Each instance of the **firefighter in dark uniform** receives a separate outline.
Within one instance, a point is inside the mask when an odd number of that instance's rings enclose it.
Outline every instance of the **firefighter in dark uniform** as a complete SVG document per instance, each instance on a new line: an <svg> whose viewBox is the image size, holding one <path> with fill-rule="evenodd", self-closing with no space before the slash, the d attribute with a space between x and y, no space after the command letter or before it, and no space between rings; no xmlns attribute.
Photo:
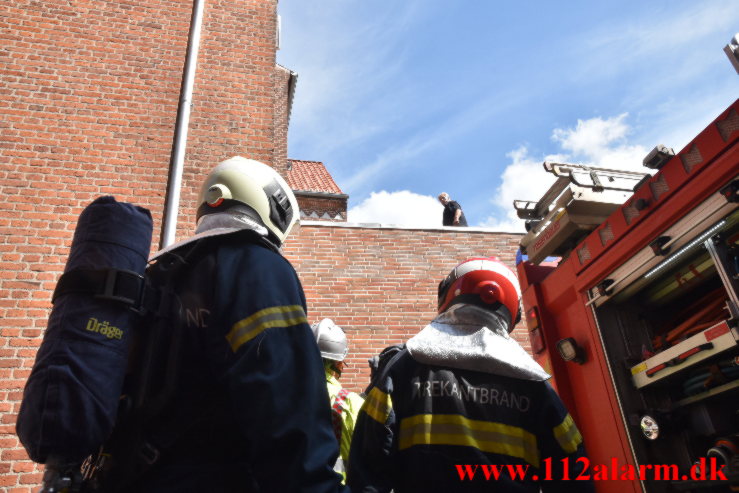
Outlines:
<svg viewBox="0 0 739 493"><path fill-rule="evenodd" d="M536 492L590 492L595 490L591 481L574 480L582 471L585 454L582 438L572 418L547 380L550 376L508 335L520 317L520 290L514 273L495 258L475 258L459 264L439 285L437 317L414 337L383 366L378 369L357 422L350 457L348 483L354 493L392 491L396 493L465 491Z"/></svg>
<svg viewBox="0 0 739 493"><path fill-rule="evenodd" d="M166 348L167 363L156 365L137 419L143 430L144 446L131 454L144 457L145 466L136 468L134 483L125 485L124 491L191 492L331 492L344 491L340 476L332 470L339 452L332 428L322 360L306 316L306 303L302 287L292 266L278 250L299 216L297 201L284 179L268 165L236 156L219 164L208 176L201 190L197 234L154 255L165 276L168 263L185 263L174 287L176 295L172 336L158 345ZM124 485L131 477L123 477L119 486Z"/></svg>

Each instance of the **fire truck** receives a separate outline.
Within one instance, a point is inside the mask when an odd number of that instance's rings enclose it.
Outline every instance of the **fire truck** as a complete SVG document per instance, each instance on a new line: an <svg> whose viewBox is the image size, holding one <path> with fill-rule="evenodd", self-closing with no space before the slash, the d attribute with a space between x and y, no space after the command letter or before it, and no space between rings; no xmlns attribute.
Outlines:
<svg viewBox="0 0 739 493"><path fill-rule="evenodd" d="M527 223L517 267L523 295L522 302L534 357L553 377L552 382L572 414L584 438L589 461L587 470L599 493L739 491L739 215L739 103L738 99L678 153L659 145L644 160L645 174L546 161L543 168L557 179L539 201L514 201L518 216ZM722 472L713 475L709 465Z"/></svg>

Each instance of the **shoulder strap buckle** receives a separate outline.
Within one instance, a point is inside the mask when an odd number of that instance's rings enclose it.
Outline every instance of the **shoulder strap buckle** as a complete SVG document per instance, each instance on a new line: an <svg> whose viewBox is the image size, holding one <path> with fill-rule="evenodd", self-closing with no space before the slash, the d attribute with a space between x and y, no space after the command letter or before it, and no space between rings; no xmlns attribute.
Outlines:
<svg viewBox="0 0 739 493"><path fill-rule="evenodd" d="M131 309L138 312L142 304L144 276L131 271L115 269L107 269L104 274L104 281L102 287L102 291L93 296L97 299L105 299L119 302L130 305Z"/></svg>
<svg viewBox="0 0 739 493"><path fill-rule="evenodd" d="M73 293L87 295L97 299L111 300L128 306L137 313L141 312L144 293L144 276L132 271L112 268L102 269L89 269L82 268L70 270L61 275L52 297L53 304L59 296Z"/></svg>

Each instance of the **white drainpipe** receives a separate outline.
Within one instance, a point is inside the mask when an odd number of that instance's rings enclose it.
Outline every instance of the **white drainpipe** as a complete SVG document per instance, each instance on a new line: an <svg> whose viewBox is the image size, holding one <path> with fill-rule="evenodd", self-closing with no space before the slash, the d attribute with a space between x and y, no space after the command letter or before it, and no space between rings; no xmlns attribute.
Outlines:
<svg viewBox="0 0 739 493"><path fill-rule="evenodd" d="M165 207L159 249L164 248L174 243L175 239L180 198L180 193L189 122L192 103L192 97L200 38L205 0L194 0L182 84L171 157L167 193L165 200Z"/></svg>

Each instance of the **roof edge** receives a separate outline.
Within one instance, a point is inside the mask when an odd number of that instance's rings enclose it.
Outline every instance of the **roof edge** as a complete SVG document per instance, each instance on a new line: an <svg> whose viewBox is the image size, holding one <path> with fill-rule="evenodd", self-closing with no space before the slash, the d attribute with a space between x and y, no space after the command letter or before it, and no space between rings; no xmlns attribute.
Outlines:
<svg viewBox="0 0 739 493"><path fill-rule="evenodd" d="M454 232L457 233L491 233L515 235L523 237L526 234L521 232L499 231L492 228L472 227L456 227L452 226L424 227L423 226L415 227L392 224L370 223L331 222L327 221L318 221L300 220L300 226L320 226L344 228L365 229L386 229L405 230L428 231Z"/></svg>
<svg viewBox="0 0 739 493"><path fill-rule="evenodd" d="M300 162L311 163L316 163L325 165L323 161L313 160L300 159L288 158L288 161Z"/></svg>
<svg viewBox="0 0 739 493"><path fill-rule="evenodd" d="M348 199L349 195L343 193L339 194L327 192L322 192L299 190L293 189L294 195L300 195L312 197L329 198L344 199Z"/></svg>

